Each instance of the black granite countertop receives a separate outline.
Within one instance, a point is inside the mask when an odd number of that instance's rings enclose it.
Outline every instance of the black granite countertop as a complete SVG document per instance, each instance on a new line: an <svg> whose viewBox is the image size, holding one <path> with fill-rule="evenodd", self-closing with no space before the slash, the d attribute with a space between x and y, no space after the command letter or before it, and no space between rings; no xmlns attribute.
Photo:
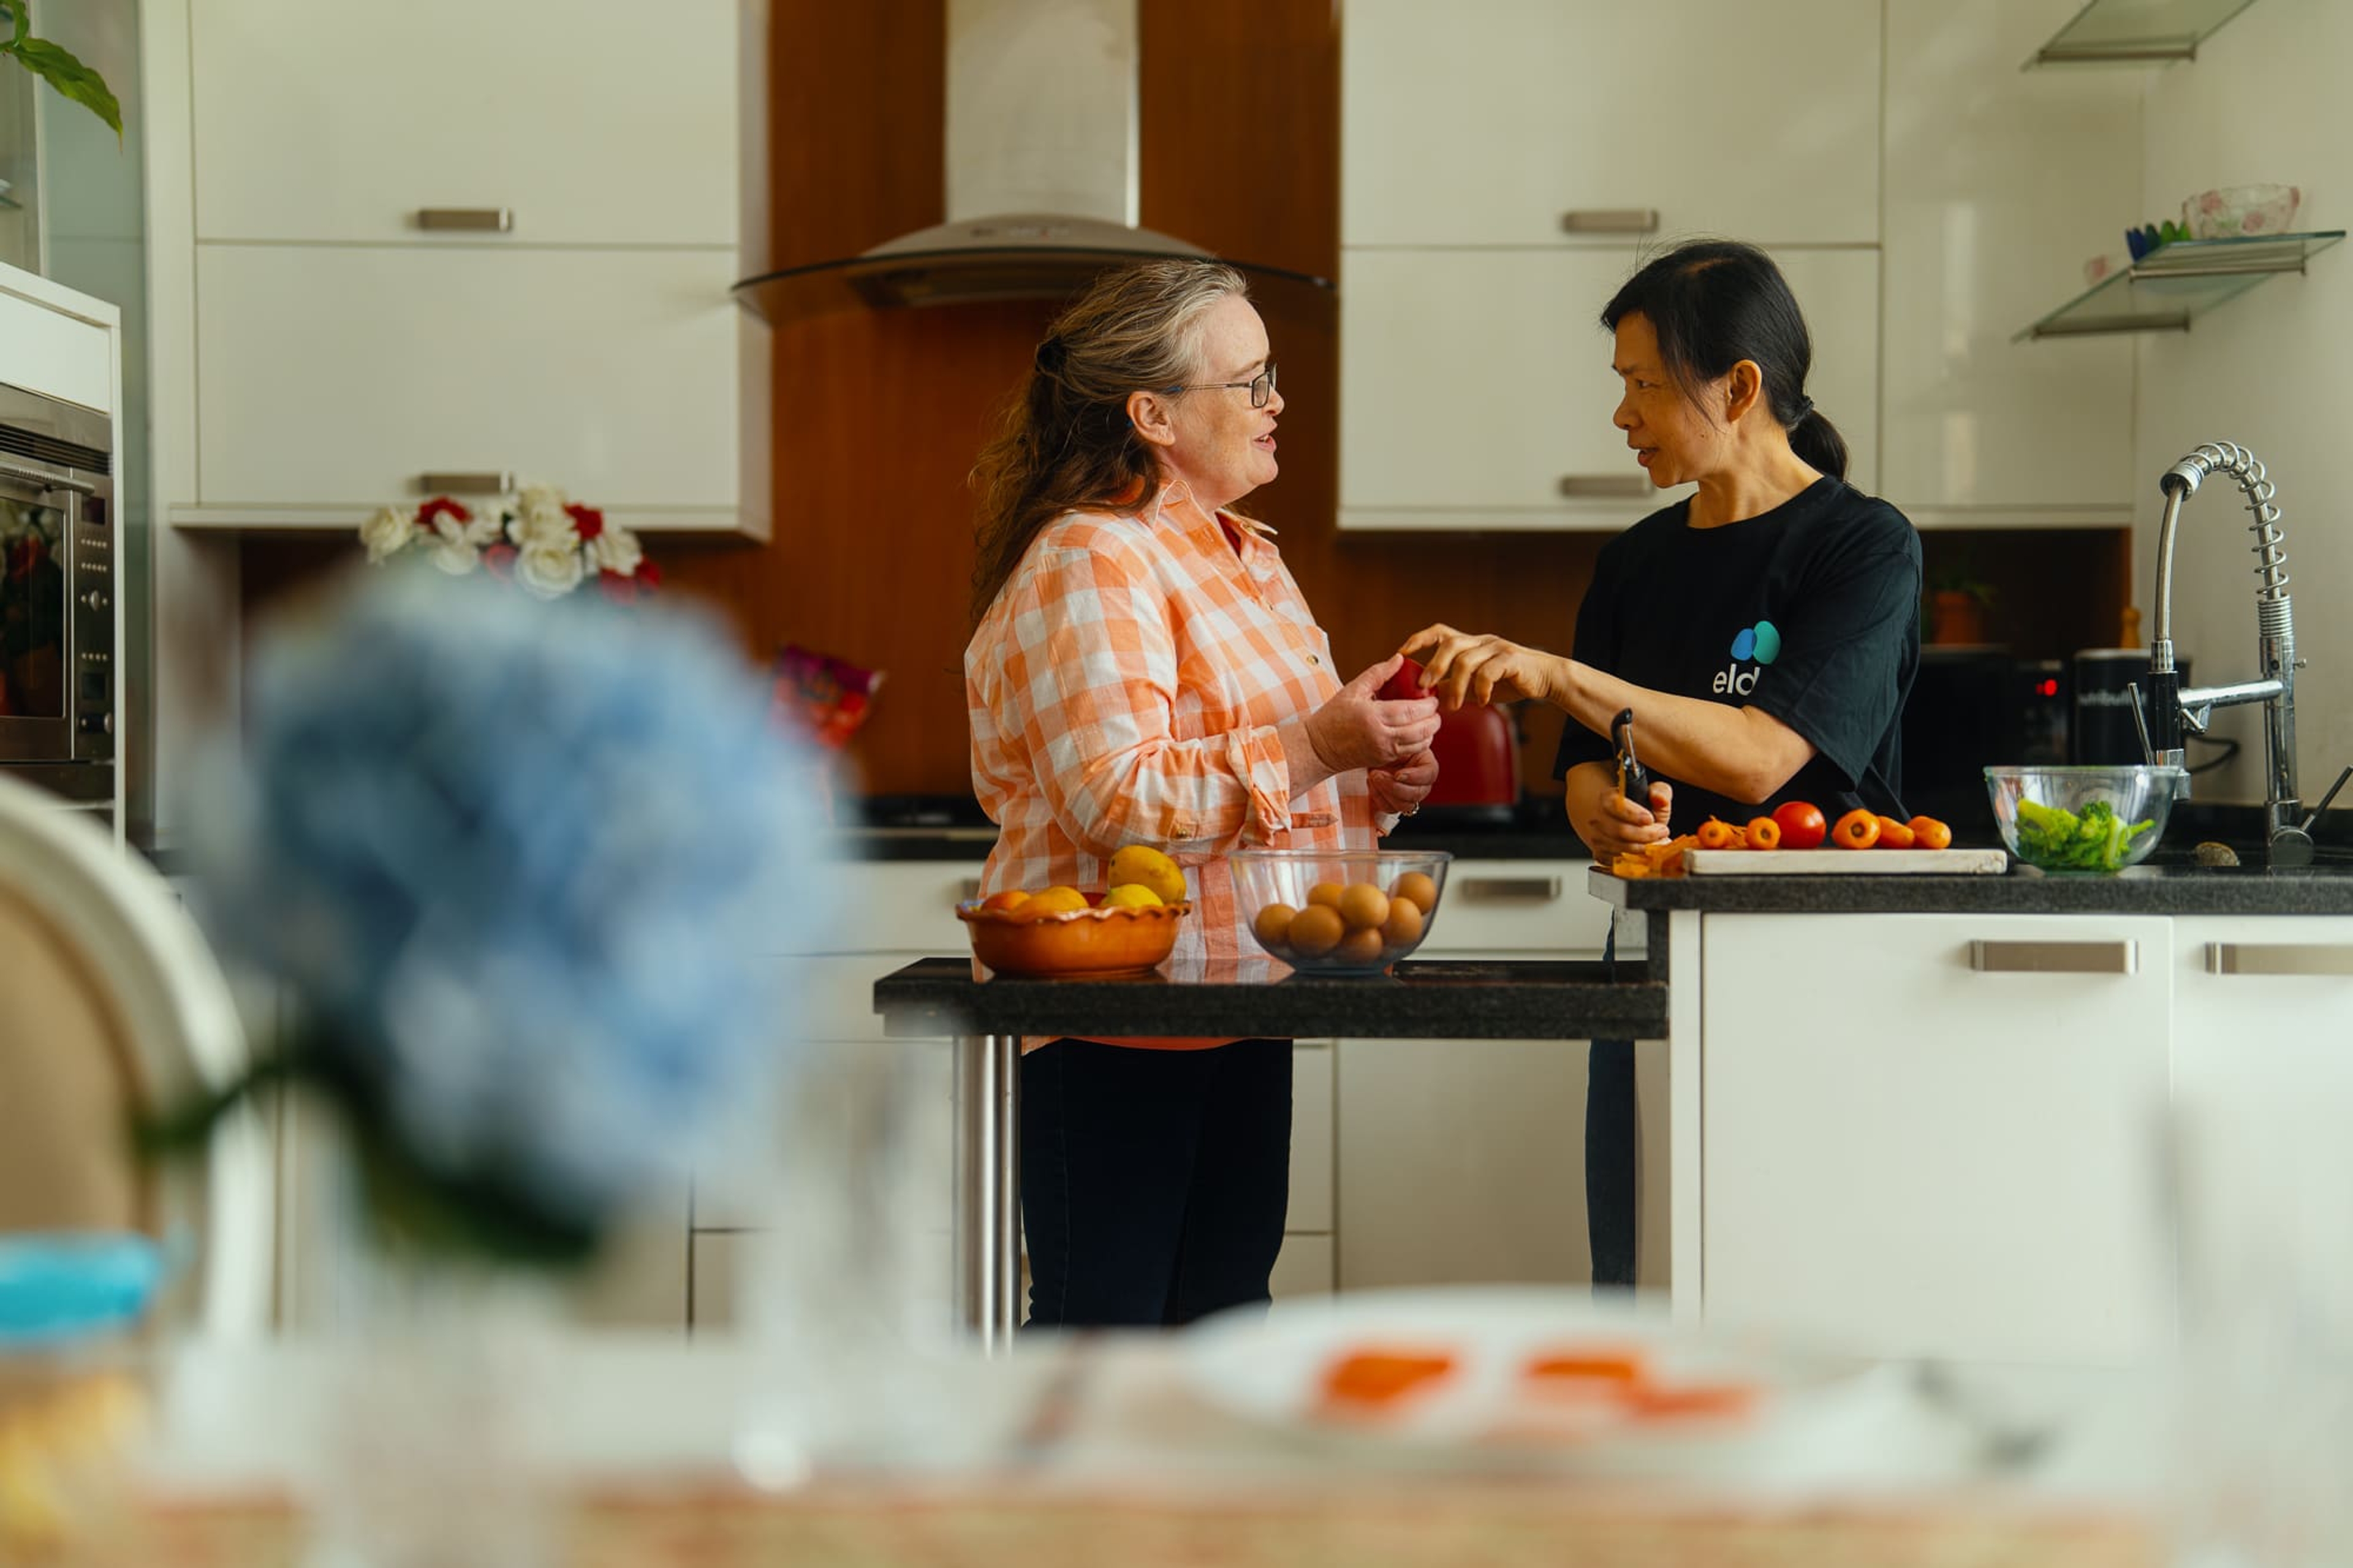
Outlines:
<svg viewBox="0 0 2353 1568"><path fill-rule="evenodd" d="M1404 821L1385 843L1398 849L1449 851L1464 859L1589 859L1586 847L1567 830L1557 799L1528 795L1514 806L1469 807L1434 806ZM859 805L856 821L843 824L844 847L851 858L876 861L979 861L987 858L997 833L971 799L943 796L871 796Z"/></svg>
<svg viewBox="0 0 2353 1568"><path fill-rule="evenodd" d="M2241 868L2210 869L2189 866L2173 851L2116 875L2049 875L2022 866L1999 876L1857 875L1692 877L1627 880L1593 867L1588 874L1592 894L1615 907L1649 911L1688 910L1724 913L2068 913L2311 915L2353 915L2353 858L2341 850L2323 849L2321 864L2300 869L2269 869L2253 857Z"/></svg>
<svg viewBox="0 0 2353 1568"><path fill-rule="evenodd" d="M874 1006L892 1036L1016 1035L1491 1038L1657 1038L1665 1033L1666 991L1638 962L1619 963L1616 981L1597 963L1402 961L1387 976L1311 976L1263 959L1191 968L1172 964L1144 977L1099 980L1032 980L1000 975L976 982L969 957L918 960L875 983Z"/></svg>

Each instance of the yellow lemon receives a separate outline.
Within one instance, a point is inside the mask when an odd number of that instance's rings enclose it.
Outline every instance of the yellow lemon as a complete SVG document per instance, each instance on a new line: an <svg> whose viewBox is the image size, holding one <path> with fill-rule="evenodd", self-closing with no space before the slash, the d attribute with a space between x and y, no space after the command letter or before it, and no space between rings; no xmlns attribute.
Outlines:
<svg viewBox="0 0 2353 1568"><path fill-rule="evenodd" d="M1187 890L1183 871L1167 855L1148 846L1132 845L1117 849L1109 864L1108 881L1110 887L1140 886L1149 889L1164 905L1186 900Z"/></svg>
<svg viewBox="0 0 2353 1568"><path fill-rule="evenodd" d="M1066 886L1057 886L1046 889L1031 897L1018 907L1023 918L1039 918L1055 914L1086 910L1090 907L1084 895L1075 889Z"/></svg>
<svg viewBox="0 0 2353 1568"><path fill-rule="evenodd" d="M1165 901L1148 887L1139 883L1131 883L1113 887L1103 900L1103 907L1134 909L1165 907Z"/></svg>

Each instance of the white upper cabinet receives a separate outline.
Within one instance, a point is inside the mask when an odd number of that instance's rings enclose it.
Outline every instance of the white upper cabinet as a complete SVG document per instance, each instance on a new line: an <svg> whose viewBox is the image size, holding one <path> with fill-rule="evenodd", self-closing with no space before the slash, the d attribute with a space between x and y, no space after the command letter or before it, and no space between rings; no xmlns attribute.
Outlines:
<svg viewBox="0 0 2353 1568"><path fill-rule="evenodd" d="M1622 527L1686 491L1653 491L1611 419L1622 392L1599 313L1640 262L1631 249L1352 249L1344 255L1342 291L1341 527L1354 529L1542 529ZM1867 247L1777 251L1776 255L1812 331L1815 357L1806 390L1850 445L1850 479L1867 491L1876 488L1879 253Z"/></svg>
<svg viewBox="0 0 2353 1568"><path fill-rule="evenodd" d="M1884 494L1925 522L1939 509L1976 509L1988 522L2103 521L2095 509L2128 509L2132 497L2133 339L2129 335L2013 343L2012 334L2083 289L2087 259L2123 249L2122 230L2141 216L2140 73L2019 69L2019 64L2079 8L2079 0L2006 0L2000 5L1890 5L1887 13Z"/></svg>
<svg viewBox="0 0 2353 1568"><path fill-rule="evenodd" d="M199 240L370 242L405 237L482 242L483 232L420 230L417 215L427 209L509 210L509 243L736 245L738 226L738 0L567 0L561 5L499 0L403 0L397 5L332 0L200 0L190 8L196 233Z"/></svg>
<svg viewBox="0 0 2353 1568"><path fill-rule="evenodd" d="M209 245L197 254L200 492L207 508L252 508L254 521L293 521L421 499L425 474L503 472L559 484L579 500L609 509L631 527L732 529L742 468L734 374L740 334L759 330L728 298L733 254L696 251L563 249L527 254L483 249Z"/></svg>
<svg viewBox="0 0 2353 1568"><path fill-rule="evenodd" d="M1610 214L1655 211L1661 237L1706 232L1769 244L1872 244L1879 240L1881 0L1775 0L1771 5L1708 0L1347 0L1343 33L1343 243L1346 246L1546 246L1624 235Z"/></svg>

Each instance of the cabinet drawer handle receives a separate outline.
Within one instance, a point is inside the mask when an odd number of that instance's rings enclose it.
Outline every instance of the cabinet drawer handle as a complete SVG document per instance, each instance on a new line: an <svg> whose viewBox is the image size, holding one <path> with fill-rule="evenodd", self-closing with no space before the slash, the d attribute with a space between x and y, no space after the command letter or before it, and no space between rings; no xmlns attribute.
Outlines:
<svg viewBox="0 0 2353 1568"><path fill-rule="evenodd" d="M1558 492L1566 499L1645 499L1651 494L1653 488L1646 474L1567 474L1558 480Z"/></svg>
<svg viewBox="0 0 2353 1568"><path fill-rule="evenodd" d="M1471 901L1546 901L1558 899L1562 892L1562 879L1557 877L1492 877L1464 879L1458 885L1459 897Z"/></svg>
<svg viewBox="0 0 2353 1568"><path fill-rule="evenodd" d="M1970 943L1971 969L1989 973L2028 973L2131 975L2137 973L2137 942L2020 942L1976 940Z"/></svg>
<svg viewBox="0 0 2353 1568"><path fill-rule="evenodd" d="M2210 973L2253 975L2319 975L2353 976L2353 944L2241 943L2218 942L2207 944L2207 967Z"/></svg>
<svg viewBox="0 0 2353 1568"><path fill-rule="evenodd" d="M515 489L512 473L505 471L427 471L417 476L418 490L428 495L490 495L509 493Z"/></svg>
<svg viewBox="0 0 2353 1568"><path fill-rule="evenodd" d="M1660 225L1660 213L1655 209L1572 209L1563 213L1560 225L1564 233L1636 235L1656 233Z"/></svg>
<svg viewBox="0 0 2353 1568"><path fill-rule="evenodd" d="M415 216L416 226L422 230L506 233L512 231L513 225L513 210L502 206L480 208L432 207L417 209Z"/></svg>

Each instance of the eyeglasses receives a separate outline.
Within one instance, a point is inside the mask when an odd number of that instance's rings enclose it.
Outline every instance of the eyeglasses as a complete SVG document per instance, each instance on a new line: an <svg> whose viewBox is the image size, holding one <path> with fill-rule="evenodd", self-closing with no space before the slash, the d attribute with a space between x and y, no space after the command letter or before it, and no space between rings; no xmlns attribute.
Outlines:
<svg viewBox="0 0 2353 1568"><path fill-rule="evenodd" d="M1160 390L1169 395L1196 390L1223 390L1245 388L1249 390L1251 406L1255 409L1266 406L1276 387L1276 365L1271 359L1265 368L1257 377L1246 382L1224 384L1203 384L1173 385Z"/></svg>

